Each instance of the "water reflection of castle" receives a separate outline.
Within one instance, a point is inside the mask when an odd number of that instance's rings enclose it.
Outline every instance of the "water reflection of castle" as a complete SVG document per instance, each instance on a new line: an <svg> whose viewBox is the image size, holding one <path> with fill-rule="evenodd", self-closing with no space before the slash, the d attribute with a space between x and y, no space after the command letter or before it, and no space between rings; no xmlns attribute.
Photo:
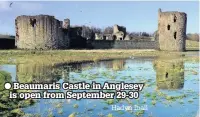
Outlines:
<svg viewBox="0 0 200 117"><path fill-rule="evenodd" d="M109 68L107 69L111 68L113 70L120 70L124 69L125 64L125 60L120 59L118 60L112 60L102 61L95 63L86 63L74 64L70 65L73 70L76 71L81 72L81 71L90 67L103 68L101 67L105 68Z"/></svg>
<svg viewBox="0 0 200 117"><path fill-rule="evenodd" d="M56 82L60 79L61 79L64 72L64 70L60 68L56 68L51 66L46 66L35 64L19 64L18 66L17 64L16 71L17 72L16 81L17 81L21 83L47 83Z"/></svg>
<svg viewBox="0 0 200 117"><path fill-rule="evenodd" d="M125 60L121 59L117 60L107 61L103 61L98 64L95 64L99 67L102 67L109 68L113 70L118 71L123 70L125 65Z"/></svg>
<svg viewBox="0 0 200 117"><path fill-rule="evenodd" d="M115 71L123 70L125 65L125 60L114 60L112 61L103 61L95 63L88 63L72 64L64 66L57 67L45 66L34 64L23 64L17 65L17 75L16 79L18 82L25 83L45 83L56 82L60 80L61 78L66 82L70 81L70 72L81 72L89 67L92 68L96 67L97 68L104 68L111 69ZM156 59L154 62L154 68L156 72L156 78L157 88L160 89L179 89L183 88L184 82L184 66L183 61L178 60Z"/></svg>
<svg viewBox="0 0 200 117"><path fill-rule="evenodd" d="M61 78L66 82L70 80L69 77L69 73L72 72L82 72L82 70L87 68L90 67L102 67L102 65L107 68L111 68L114 70L122 70L124 67L124 60L116 60L112 61L106 61L95 63L90 63L92 64L86 63L73 64L62 66L56 67L39 65L37 64L21 64L17 65L16 70L17 74L16 79L16 81L23 83L45 83L56 82Z"/></svg>
<svg viewBox="0 0 200 117"><path fill-rule="evenodd" d="M179 60L167 60L159 59L154 61L154 68L156 71L156 78L157 88L160 89L182 89L184 85L184 66L183 61Z"/></svg>

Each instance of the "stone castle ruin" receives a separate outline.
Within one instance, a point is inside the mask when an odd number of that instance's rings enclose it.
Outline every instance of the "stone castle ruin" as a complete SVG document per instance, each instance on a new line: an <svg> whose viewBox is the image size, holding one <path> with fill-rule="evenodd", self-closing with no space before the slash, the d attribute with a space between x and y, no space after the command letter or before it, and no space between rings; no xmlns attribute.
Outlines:
<svg viewBox="0 0 200 117"><path fill-rule="evenodd" d="M114 25L113 30L113 40L124 40L124 39L126 35L126 28L123 26Z"/></svg>
<svg viewBox="0 0 200 117"><path fill-rule="evenodd" d="M45 15L27 16L23 16L25 15L21 16L18 16L15 21L16 29L16 40L15 38L17 48L22 49L40 49L44 50L51 49L67 49L71 47L75 46L78 44L73 44L74 41L80 41L82 28L80 27L70 27L70 21L69 19L65 19L63 23L63 21L56 20L54 16Z"/></svg>
<svg viewBox="0 0 200 117"><path fill-rule="evenodd" d="M89 40L85 39L82 35L82 27L70 27L70 19L64 19L64 21L59 21L53 16L45 15L27 16L23 15L17 17L15 21L16 25L16 40L15 38L17 48L22 49L40 49L44 50L49 49L61 49L78 48L82 48L105 49L156 49L174 51L185 51L186 30L187 14L180 12L163 12L159 8L158 17L158 30L154 35L155 40L130 40L130 36L126 34L126 27L117 25L113 25L113 34L108 34L102 35L94 34L93 38L96 39Z"/></svg>
<svg viewBox="0 0 200 117"><path fill-rule="evenodd" d="M126 33L126 27L117 25L116 23L113 27L113 33L111 34L99 34L95 33L95 40L130 40L130 38Z"/></svg>
<svg viewBox="0 0 200 117"><path fill-rule="evenodd" d="M160 50L164 50L179 51L184 51L185 49L186 33L186 29L187 17L186 13L180 12L162 12L160 8L159 10L158 13L158 24L159 44Z"/></svg>
<svg viewBox="0 0 200 117"><path fill-rule="evenodd" d="M15 21L16 29L16 44L17 48L24 49L55 49L68 48L67 45L68 47L67 41L69 40L65 34L62 28L62 22L61 22L53 17L55 16L43 15L39 15L35 16L21 16L17 17Z"/></svg>

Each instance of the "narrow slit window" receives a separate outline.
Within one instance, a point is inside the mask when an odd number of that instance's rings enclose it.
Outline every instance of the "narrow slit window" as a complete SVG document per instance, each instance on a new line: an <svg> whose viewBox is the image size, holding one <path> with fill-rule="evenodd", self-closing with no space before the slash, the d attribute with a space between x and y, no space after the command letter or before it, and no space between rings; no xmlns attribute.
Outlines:
<svg viewBox="0 0 200 117"><path fill-rule="evenodd" d="M174 22L176 22L177 18L175 14L174 17Z"/></svg>
<svg viewBox="0 0 200 117"><path fill-rule="evenodd" d="M169 26L168 24L167 29L170 30L170 25Z"/></svg>
<svg viewBox="0 0 200 117"><path fill-rule="evenodd" d="M177 32L174 32L174 38L175 40L177 36Z"/></svg>
<svg viewBox="0 0 200 117"><path fill-rule="evenodd" d="M168 78L168 72L166 72L165 77Z"/></svg>

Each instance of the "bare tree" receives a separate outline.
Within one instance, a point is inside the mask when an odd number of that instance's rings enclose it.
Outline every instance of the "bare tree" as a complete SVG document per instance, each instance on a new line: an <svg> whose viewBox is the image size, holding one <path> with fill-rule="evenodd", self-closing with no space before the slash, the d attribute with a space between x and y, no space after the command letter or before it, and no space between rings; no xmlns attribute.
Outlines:
<svg viewBox="0 0 200 117"><path fill-rule="evenodd" d="M82 37L85 37L83 38L89 39L92 35L92 29L91 31L90 27L83 25L82 28Z"/></svg>
<svg viewBox="0 0 200 117"><path fill-rule="evenodd" d="M113 27L109 26L107 27L103 30L104 35L105 34L113 34Z"/></svg>
<svg viewBox="0 0 200 117"><path fill-rule="evenodd" d="M151 35L147 34L149 33L143 32L142 31L141 36L149 37Z"/></svg>
<svg viewBox="0 0 200 117"><path fill-rule="evenodd" d="M131 32L130 35L130 37L138 37L139 35L139 33L133 32Z"/></svg>
<svg viewBox="0 0 200 117"><path fill-rule="evenodd" d="M90 39L94 38L95 33L102 34L113 34L113 28L112 26L108 26L105 28L99 28L94 26L90 27L85 25L82 25L82 36L85 38ZM145 32L128 32L127 30L126 34L130 36L131 39L135 39L134 38L140 39L140 37L149 37L154 36L154 34Z"/></svg>
<svg viewBox="0 0 200 117"><path fill-rule="evenodd" d="M102 29L97 27L92 26L91 29L93 32L94 33L102 34Z"/></svg>

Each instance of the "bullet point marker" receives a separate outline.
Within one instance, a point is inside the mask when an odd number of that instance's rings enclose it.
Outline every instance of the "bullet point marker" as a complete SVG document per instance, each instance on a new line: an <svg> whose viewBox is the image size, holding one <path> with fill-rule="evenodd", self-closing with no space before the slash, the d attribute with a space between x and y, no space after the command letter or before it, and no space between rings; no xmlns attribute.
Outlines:
<svg viewBox="0 0 200 117"><path fill-rule="evenodd" d="M9 83L5 83L5 89L10 89L11 88L11 84Z"/></svg>

